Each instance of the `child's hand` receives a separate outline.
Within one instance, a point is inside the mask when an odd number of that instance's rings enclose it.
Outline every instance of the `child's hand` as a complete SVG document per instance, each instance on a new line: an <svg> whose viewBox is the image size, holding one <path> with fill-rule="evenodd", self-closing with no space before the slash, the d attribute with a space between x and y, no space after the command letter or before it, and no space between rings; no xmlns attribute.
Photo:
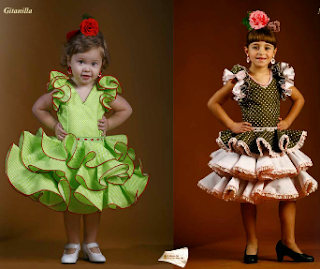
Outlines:
<svg viewBox="0 0 320 269"><path fill-rule="evenodd" d="M106 134L107 131L109 126L108 122L108 119L104 116L103 115L102 119L98 120L98 129L103 131L103 135L107 135Z"/></svg>
<svg viewBox="0 0 320 269"><path fill-rule="evenodd" d="M251 123L247 122L242 122L238 123L234 122L230 128L230 129L232 132L237 134L250 131L254 130L254 128L253 128Z"/></svg>
<svg viewBox="0 0 320 269"><path fill-rule="evenodd" d="M284 120L281 119L283 118L277 118L281 121L277 124L277 128L280 130L285 130L289 128L290 124Z"/></svg>
<svg viewBox="0 0 320 269"><path fill-rule="evenodd" d="M54 128L56 137L60 140L63 140L67 134L67 133L63 128L60 122L58 122L55 126Z"/></svg>

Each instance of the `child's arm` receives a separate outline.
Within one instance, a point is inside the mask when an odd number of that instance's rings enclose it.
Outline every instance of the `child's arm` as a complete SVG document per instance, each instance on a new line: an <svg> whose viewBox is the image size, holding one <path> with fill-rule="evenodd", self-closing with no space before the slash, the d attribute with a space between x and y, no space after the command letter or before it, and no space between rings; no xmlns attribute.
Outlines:
<svg viewBox="0 0 320 269"><path fill-rule="evenodd" d="M119 95L117 95L116 99L109 103L111 107L115 112L114 113L111 117L107 119L103 116L103 118L99 120L98 119L98 124L99 130L102 130L104 134L105 135L107 131L108 131L115 128L120 125L129 118L129 117L132 113L132 108L128 102L122 97Z"/></svg>
<svg viewBox="0 0 320 269"><path fill-rule="evenodd" d="M287 115L283 121L282 118L279 118L280 122L277 124L277 128L280 130L284 130L288 129L293 122L299 114L305 102L303 95L300 92L296 87L293 86L289 88L292 90L291 96L289 97L293 103Z"/></svg>
<svg viewBox="0 0 320 269"><path fill-rule="evenodd" d="M208 107L219 121L234 133L240 133L249 131L253 130L250 123L246 122L242 122L238 123L235 122L230 118L222 107L222 106L228 99L232 97L232 90L234 86L235 81L231 80L229 80L226 84L213 95L208 102Z"/></svg>
<svg viewBox="0 0 320 269"><path fill-rule="evenodd" d="M55 131L56 137L61 140L63 140L63 138L68 134L63 129L60 123L53 117L51 113L52 109L52 94L56 91L52 91L54 92L47 93L41 96L34 104L32 108L32 111L35 116L40 122L42 124L48 128Z"/></svg>

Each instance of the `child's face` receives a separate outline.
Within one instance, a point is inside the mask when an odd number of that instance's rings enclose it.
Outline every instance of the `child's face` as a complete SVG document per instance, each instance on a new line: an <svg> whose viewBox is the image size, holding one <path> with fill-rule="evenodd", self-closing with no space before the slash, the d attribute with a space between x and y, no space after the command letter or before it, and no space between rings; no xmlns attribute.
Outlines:
<svg viewBox="0 0 320 269"><path fill-rule="evenodd" d="M101 68L102 64L102 59L101 54L99 48L93 48L86 52L74 54L68 62L68 66L71 66L73 78L78 85L89 85L95 82L97 78Z"/></svg>
<svg viewBox="0 0 320 269"><path fill-rule="evenodd" d="M257 66L258 67L268 66L268 65L273 57L276 53L277 49L275 49L273 45L264 41L260 41L258 42L254 42L250 44L248 48L246 46L245 48L245 52L249 57L252 64Z"/></svg>

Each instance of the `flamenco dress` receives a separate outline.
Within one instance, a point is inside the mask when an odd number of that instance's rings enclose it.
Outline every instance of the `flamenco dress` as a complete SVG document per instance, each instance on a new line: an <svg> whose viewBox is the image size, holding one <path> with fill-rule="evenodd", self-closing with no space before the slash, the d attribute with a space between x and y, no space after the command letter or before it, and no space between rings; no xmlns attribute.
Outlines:
<svg viewBox="0 0 320 269"><path fill-rule="evenodd" d="M68 76L56 70L50 72L50 79L47 85L47 91L52 92L52 105L57 114L59 120L67 134L61 142L54 136L47 136L43 129L39 128L35 136L27 131L22 131L19 142L19 146L12 144L7 154L5 166L6 173L10 183L18 192L40 203L53 210L61 212L68 211L78 214L90 214L101 211L106 208L116 209L129 207L135 203L146 188L150 176L142 172L142 165L135 166L135 151L128 146L128 138L124 135L103 136L102 130L98 130L98 120L111 109L108 103L116 99L117 93L122 91L120 84L117 79L111 76L102 76L94 85L86 100L83 102L75 89Z"/></svg>
<svg viewBox="0 0 320 269"><path fill-rule="evenodd" d="M276 63L270 67L270 79L268 85L262 86L251 77L247 68L238 64L234 66L231 70L225 69L223 75L224 84L231 79L237 80L232 92L241 109L243 121L251 123L255 130L238 134L234 133L230 130L221 131L216 141L220 148L210 155L211 159L208 165L214 171L198 182L199 187L218 198L227 201L235 201L256 204L273 200L287 200L292 201L307 196L318 188L318 182L307 173L307 169L313 165L310 158L300 150L307 136L307 132L299 130L277 130L280 114L280 100L290 96L294 78L294 70L286 63Z"/></svg>

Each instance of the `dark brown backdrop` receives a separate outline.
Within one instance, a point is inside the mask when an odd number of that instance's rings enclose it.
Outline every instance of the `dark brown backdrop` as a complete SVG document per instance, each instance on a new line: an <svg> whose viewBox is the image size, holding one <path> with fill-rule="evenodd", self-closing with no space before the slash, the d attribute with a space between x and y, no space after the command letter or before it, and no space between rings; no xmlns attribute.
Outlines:
<svg viewBox="0 0 320 269"><path fill-rule="evenodd" d="M10 185L4 173L4 160L11 143L18 143L20 133L25 129L34 134L41 125L31 113L32 105L41 94L45 93L49 72L54 69L66 72L59 64L60 48L68 31L78 28L82 19L82 14L87 13L95 17L108 42L111 56L111 66L103 73L117 76L123 88L123 97L127 99L134 109L130 119L110 134L127 134L129 138L129 145L135 149L138 158L142 160L144 172L150 174L149 185L137 204L127 209L103 210L98 240L103 248L108 248L107 258L113 263L143 264L147 265L158 264L157 260L166 248L171 248L173 237L173 225L172 146L172 118L173 102L172 98L173 78L172 60L173 56L173 0L151 1L147 0L69 1L59 0L51 1L29 0L2 0L0 7L0 23L2 27L0 48L1 58L0 73L1 94L0 103L1 131L0 158L1 162L0 229L1 250L0 259L11 251L4 252L9 242L16 239L16 243L29 242L21 246L21 251L13 250L21 259L38 255L39 251L52 246L54 255L49 256L50 251L42 253L42 257L49 257L59 261L66 240L63 223L63 214L55 212L17 193ZM3 14L4 7L22 8L27 7L33 9L33 14ZM160 245L150 260L150 251L145 245ZM48 134L54 135L51 131L44 129ZM26 248L30 250L27 255Z"/></svg>
<svg viewBox="0 0 320 269"><path fill-rule="evenodd" d="M241 23L248 10L264 10L272 21L278 19L281 23L281 32L277 34L278 46L277 61L287 62L294 67L296 74L295 85L304 95L306 102L302 112L290 128L308 130L308 137L302 150L313 159L314 165L308 172L316 179L320 178L319 168L318 137L320 129L317 118L319 114L319 92L320 84L319 77L320 15L317 15L320 5L320 1L292 1L288 0L276 1L246 1L174 0L174 214L174 242L176 247L201 245L231 239L240 239L245 244L240 212L238 203L227 203L217 199L196 187L197 182L212 171L207 165L210 153L218 149L215 141L219 131L226 129L214 117L207 108L207 101L222 85L221 79L224 67L230 70L235 63L246 65L243 49L247 31L245 26ZM320 234L319 191L297 203L297 210L296 232L298 240L312 238L319 240ZM277 213L277 203L268 203L258 207L258 231L260 239L267 237L275 242L280 239L280 230ZM228 101L225 106L227 113L235 120L241 120L240 110L236 102ZM285 116L291 104L289 100L281 103L281 117Z"/></svg>

